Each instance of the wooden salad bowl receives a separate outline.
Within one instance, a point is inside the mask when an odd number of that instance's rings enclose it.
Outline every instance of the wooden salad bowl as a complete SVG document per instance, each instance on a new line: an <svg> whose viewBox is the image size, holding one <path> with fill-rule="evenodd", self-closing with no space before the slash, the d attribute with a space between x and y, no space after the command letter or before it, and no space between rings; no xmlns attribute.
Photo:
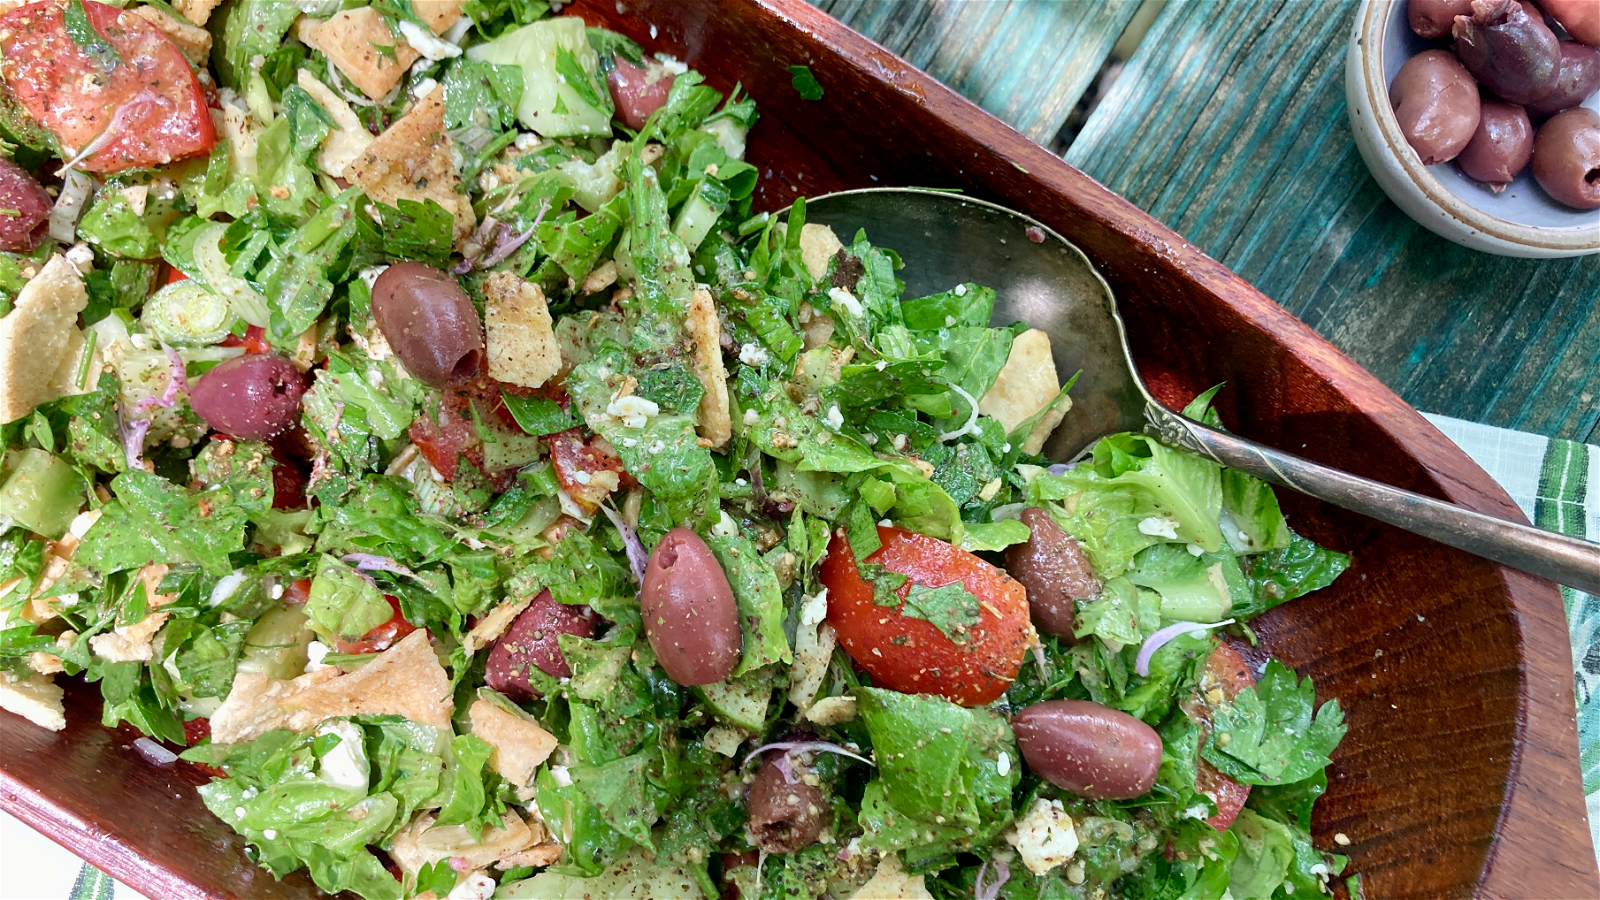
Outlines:
<svg viewBox="0 0 1600 900"><path fill-rule="evenodd" d="M757 100L761 116L750 136L748 158L761 168L756 207L780 210L796 197L882 184L957 188L1039 218L1085 251L1118 295L1139 370L1158 398L1175 408L1214 383L1227 382L1218 406L1230 429L1316 461L1498 516L1524 520L1512 500L1470 459L1385 386L1251 286L1146 214L907 63L799 0L579 0L565 10L679 57L725 93L738 83ZM1353 556L1354 565L1333 587L1274 610L1252 623L1265 649L1315 680L1319 701L1337 697L1345 709L1350 732L1334 756L1328 794L1316 807L1313 832L1320 847L1349 854L1367 897L1432 899L1452 897L1600 898L1579 773L1572 663L1561 598L1552 584L1285 491L1283 504L1294 529ZM303 872L278 883L246 859L242 840L204 809L194 789L206 775L185 763L156 768L131 748L134 732L102 728L97 691L69 683L66 731L51 734L7 715L0 722L0 806L153 899L315 897ZM792 86L788 65L807 64L825 91L821 100L804 101Z"/></svg>

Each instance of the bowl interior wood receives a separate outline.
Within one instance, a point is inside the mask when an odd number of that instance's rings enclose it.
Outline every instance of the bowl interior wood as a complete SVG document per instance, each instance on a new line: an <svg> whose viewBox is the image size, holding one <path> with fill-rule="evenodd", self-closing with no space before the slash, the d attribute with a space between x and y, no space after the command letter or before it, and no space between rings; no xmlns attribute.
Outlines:
<svg viewBox="0 0 1600 900"><path fill-rule="evenodd" d="M578 0L566 12L628 34L649 49L673 52L726 92L738 81L760 104L747 156L761 167L758 208L780 210L797 196L879 185L956 187L1039 218L1084 250L1117 293L1141 374L1159 399L1176 406L1223 380L1220 409L1230 428L1318 461L1493 514L1518 518L1515 505L1482 471L1386 388L1277 306L1148 216L892 55L797 0L713 3L708 0ZM1334 588L1277 609L1255 623L1265 649L1315 678L1320 700L1339 697L1350 725L1312 829L1322 847L1342 832L1369 897L1422 898L1469 896L1600 897L1580 792L1570 660L1561 601L1553 586L1302 497L1283 496L1293 528L1355 556L1355 564ZM68 730L56 736L7 718L0 729L0 803L153 898L314 896L303 874L277 883L247 862L238 837L204 810L192 788L204 776L182 766L154 769L129 748L133 734L100 728L97 692L79 685L68 690ZM826 92L817 102L800 99L785 67L808 64Z"/></svg>

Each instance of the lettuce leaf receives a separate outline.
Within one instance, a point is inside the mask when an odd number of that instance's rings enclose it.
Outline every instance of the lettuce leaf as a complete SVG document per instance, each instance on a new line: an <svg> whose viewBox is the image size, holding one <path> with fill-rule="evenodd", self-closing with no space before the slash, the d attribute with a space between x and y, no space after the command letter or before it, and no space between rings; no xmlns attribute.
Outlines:
<svg viewBox="0 0 1600 900"><path fill-rule="evenodd" d="M227 490L191 491L143 470L130 470L114 478L110 485L117 498L102 507L103 516L86 533L74 560L104 575L156 562L169 564L194 563L212 575L225 575L233 569L228 555L243 549L247 515Z"/></svg>

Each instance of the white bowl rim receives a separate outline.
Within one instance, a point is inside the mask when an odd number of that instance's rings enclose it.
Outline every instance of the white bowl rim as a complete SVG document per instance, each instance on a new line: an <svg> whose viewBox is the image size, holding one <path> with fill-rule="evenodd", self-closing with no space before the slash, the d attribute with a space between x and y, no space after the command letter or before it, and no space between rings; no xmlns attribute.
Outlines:
<svg viewBox="0 0 1600 900"><path fill-rule="evenodd" d="M1536 227L1509 221L1486 213L1468 204L1445 187L1423 164L1402 133L1389 98L1382 57L1385 28L1392 6L1406 0L1365 0L1358 10L1357 53L1361 69L1361 83L1372 111L1377 130L1386 148L1419 192L1441 211L1465 227L1512 244L1567 254L1592 253L1600 249L1600 230L1591 225L1556 228Z"/></svg>

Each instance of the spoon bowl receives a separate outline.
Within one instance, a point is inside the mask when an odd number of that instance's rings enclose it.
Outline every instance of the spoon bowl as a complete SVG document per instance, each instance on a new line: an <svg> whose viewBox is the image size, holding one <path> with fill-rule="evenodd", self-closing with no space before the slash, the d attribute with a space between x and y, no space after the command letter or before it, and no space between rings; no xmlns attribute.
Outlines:
<svg viewBox="0 0 1600 900"><path fill-rule="evenodd" d="M806 201L806 221L828 225L845 237L862 228L875 243L894 249L907 264L898 274L906 281L907 296L925 296L971 279L996 289L994 324L1022 321L1049 334L1057 372L1066 377L1079 372L1071 408L1043 450L1048 457L1063 461L1075 458L1101 437L1115 432L1146 430L1167 444L1202 454L1219 463L1486 558L1600 595L1600 545L1489 516L1333 469L1185 418L1159 402L1142 383L1129 351L1124 327L1112 291L1083 253L1043 223L1004 207L951 192L912 188L874 188L828 194Z"/></svg>

